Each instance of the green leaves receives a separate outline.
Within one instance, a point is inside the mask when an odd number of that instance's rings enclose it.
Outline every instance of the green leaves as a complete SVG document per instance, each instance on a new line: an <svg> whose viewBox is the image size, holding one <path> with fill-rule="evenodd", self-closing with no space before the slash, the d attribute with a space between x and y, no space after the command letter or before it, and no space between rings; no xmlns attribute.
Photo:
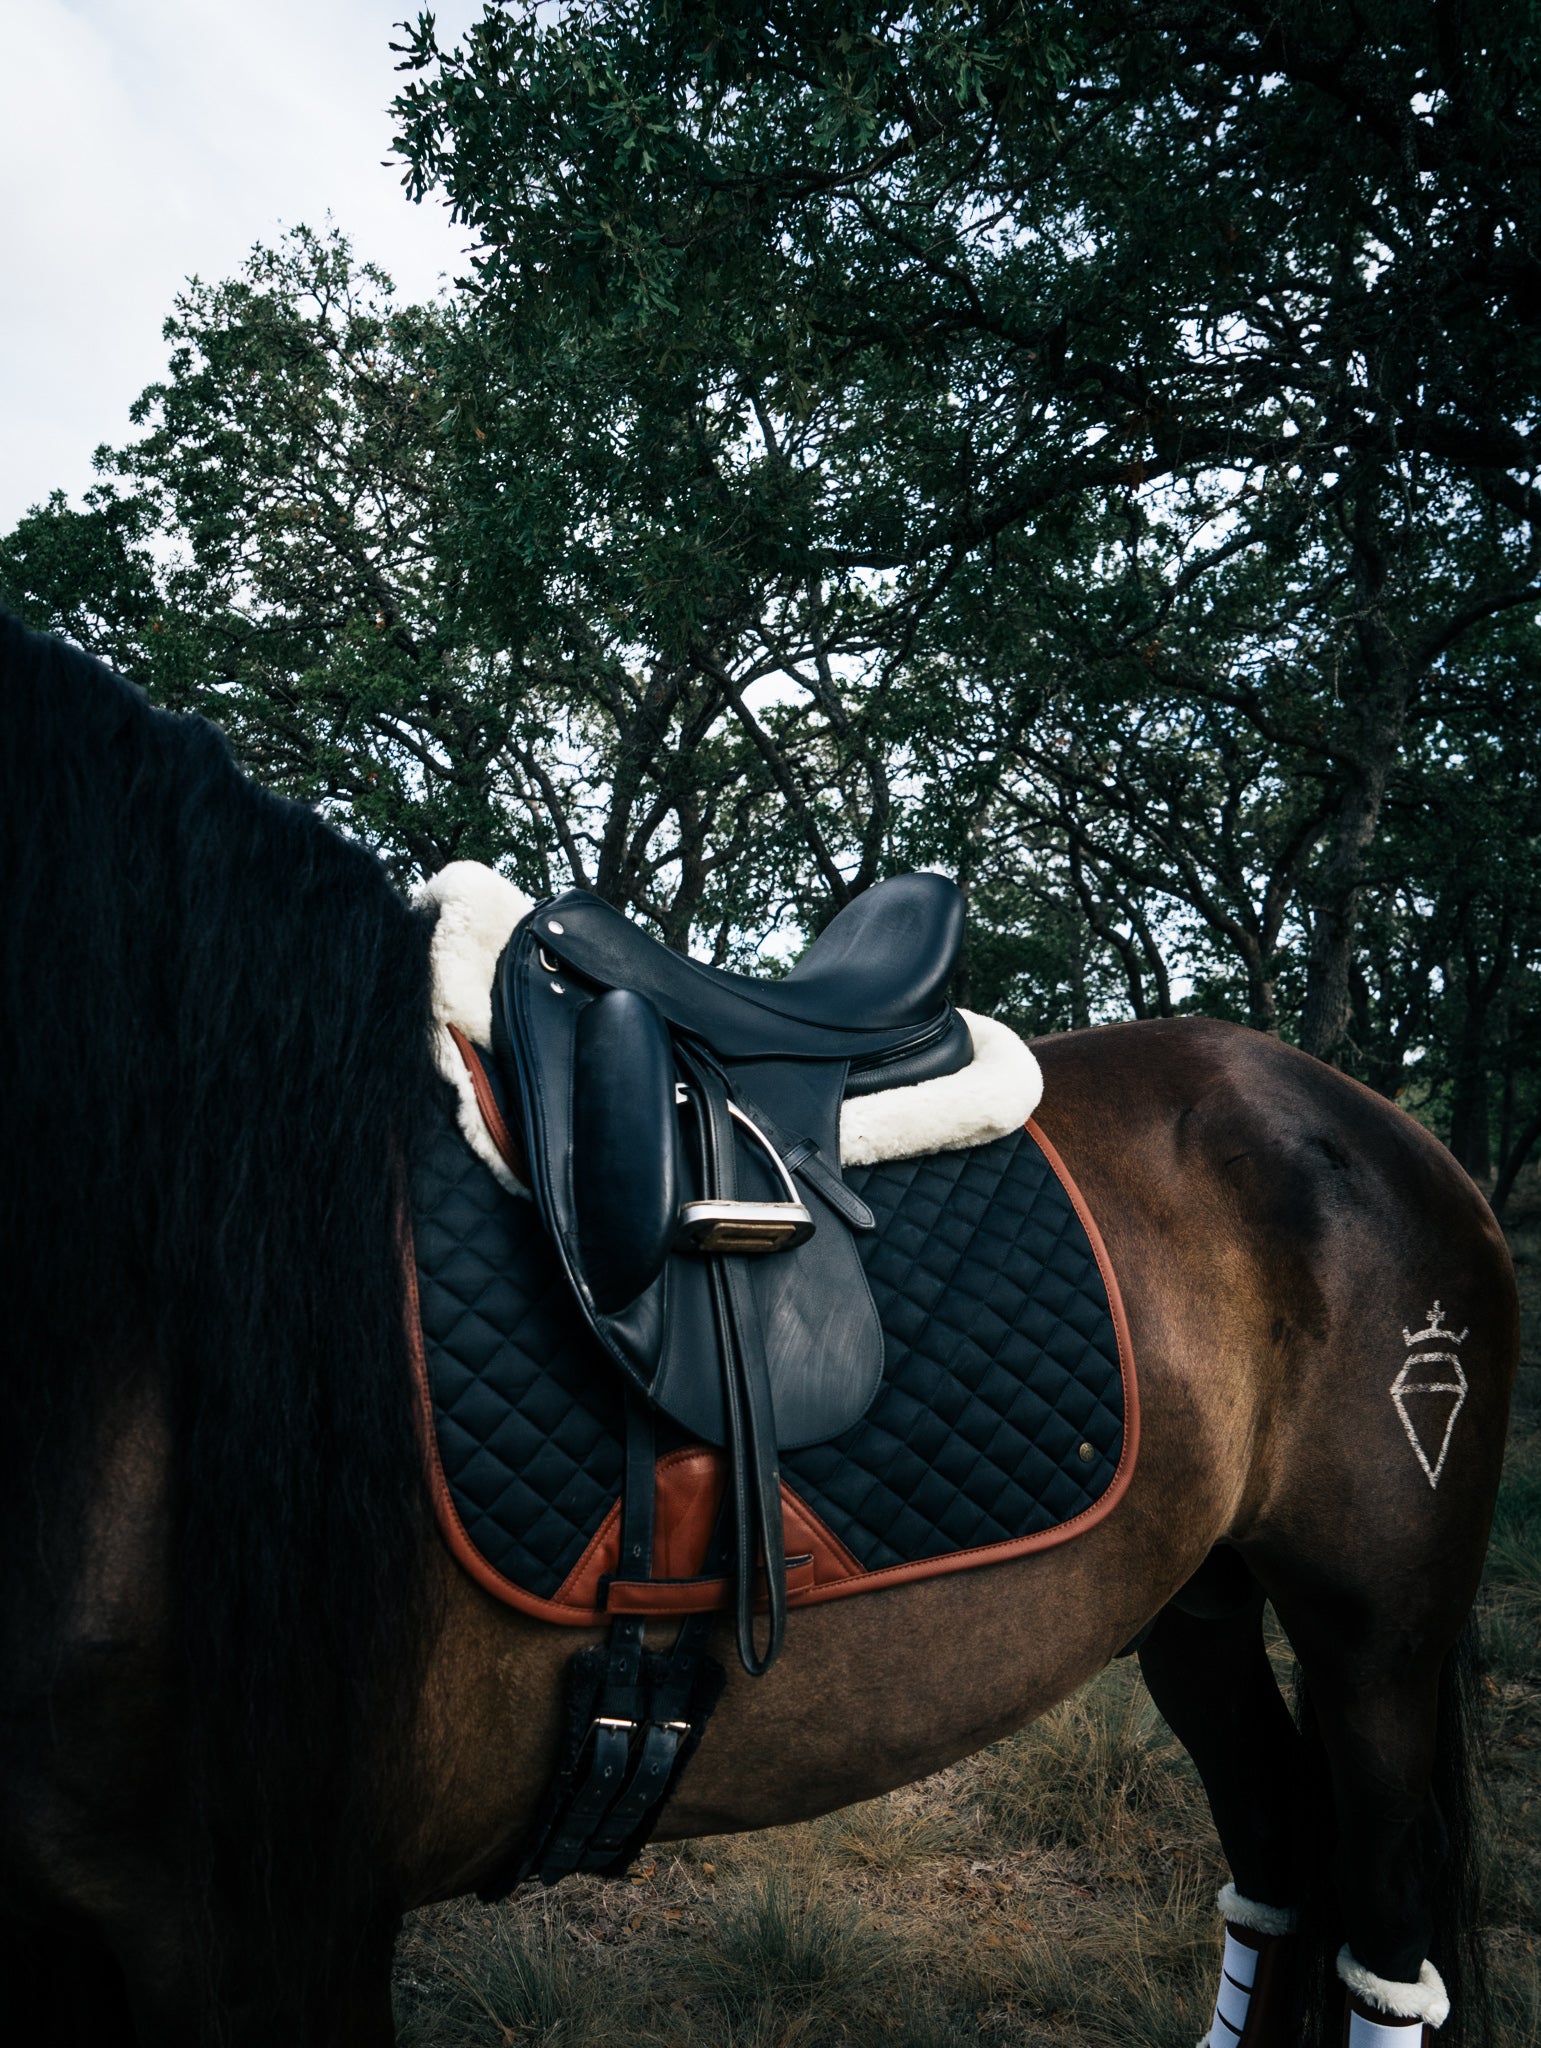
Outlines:
<svg viewBox="0 0 1541 2048"><path fill-rule="evenodd" d="M450 49L425 16L404 32L398 147L409 193L446 199L473 242L464 289L434 309L402 309L337 236L297 235L223 286L190 285L168 329L172 361L90 515L54 506L6 544L59 617L117 638L157 689L215 707L260 771L334 808L405 870L475 851L539 890L581 879L684 942L735 956L769 928L806 932L889 867L939 862L960 874L976 903L970 993L1040 1021L1206 1006L1289 1032L1391 1089L1453 1032L1449 946L1528 946L1528 896L1483 840L1455 860L1412 794L1476 778L1483 736L1535 721L1541 204L1536 53L1482 0L1453 48L1436 11L1313 0L1259 9L1199 0L851 7L592 0L574 9L494 6ZM147 616L175 621L175 668ZM1508 814L1531 801L1524 751Z"/></svg>

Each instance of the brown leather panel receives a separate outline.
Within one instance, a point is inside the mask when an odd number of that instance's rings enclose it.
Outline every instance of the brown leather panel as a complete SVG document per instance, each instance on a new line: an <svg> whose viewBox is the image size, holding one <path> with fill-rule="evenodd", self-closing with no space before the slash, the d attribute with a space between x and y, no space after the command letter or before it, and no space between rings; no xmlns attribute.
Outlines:
<svg viewBox="0 0 1541 2048"><path fill-rule="evenodd" d="M469 1075L478 1108L494 1145L515 1178L524 1188L531 1185L530 1170L521 1140L509 1129L500 1109L476 1047L457 1026L450 1024L448 1029Z"/></svg>
<svg viewBox="0 0 1541 2048"><path fill-rule="evenodd" d="M718 1516L727 1477L722 1452L697 1444L671 1453L658 1461L655 1497L655 1571L660 1579L693 1580L701 1573ZM799 1592L861 1575L861 1566L804 1502L782 1485L784 1543L788 1557L809 1556L812 1570L798 1581ZM564 1605L600 1611L604 1580L618 1569L620 1504L614 1505L555 1598Z"/></svg>
<svg viewBox="0 0 1541 2048"><path fill-rule="evenodd" d="M645 1581L611 1580L606 1590L606 1613L679 1614L726 1610L734 1605L737 1583L728 1576L668 1580L656 1579ZM787 1558L786 1577L789 1595L812 1587L815 1567L812 1556ZM769 1605L764 1589L763 1567L756 1574L761 1589L754 1604L759 1612Z"/></svg>
<svg viewBox="0 0 1541 2048"><path fill-rule="evenodd" d="M1057 1546L1100 1522L1119 1503L1132 1477L1140 1442L1138 1391L1130 1333L1118 1283L1098 1227L1057 1150L1031 1118L1026 1126L1059 1180L1084 1226L1105 1286L1117 1342L1124 1398L1124 1433L1120 1462L1106 1493L1078 1516L1039 1533L867 1572L800 1497L783 1485L783 1512L787 1552L812 1559L811 1583L801 1577L789 1594L789 1605L803 1607L907 1582L967 1570ZM433 1425L431 1393L418 1309L415 1265L409 1227L405 1232L409 1336L430 1484L440 1528L453 1555L475 1581L501 1600L533 1616L571 1626L595 1626L605 1619L602 1581L616 1571L619 1555L619 1502L611 1509L554 1599L542 1599L507 1580L480 1557L461 1526L439 1459ZM655 1567L660 1577L680 1581L699 1578L725 1481L721 1452L699 1444L669 1454L657 1464ZM461 1049L475 1086L481 1063L468 1041ZM676 1612L689 1610L659 1607L647 1611ZM503 1150L491 1120L487 1128Z"/></svg>
<svg viewBox="0 0 1541 2048"><path fill-rule="evenodd" d="M792 1490L783 1483L782 1494L785 1545L789 1554L810 1553L813 1559L815 1584L822 1586L860 1577L863 1569L859 1562L827 1527L817 1513Z"/></svg>
<svg viewBox="0 0 1541 2048"><path fill-rule="evenodd" d="M695 1577L702 1569L723 1492L725 1473L720 1453L705 1446L693 1446L667 1454L656 1466L654 1568L660 1578L683 1580ZM602 1581L618 1569L620 1504L616 1501L556 1596L561 1603L601 1612L603 1599Z"/></svg>

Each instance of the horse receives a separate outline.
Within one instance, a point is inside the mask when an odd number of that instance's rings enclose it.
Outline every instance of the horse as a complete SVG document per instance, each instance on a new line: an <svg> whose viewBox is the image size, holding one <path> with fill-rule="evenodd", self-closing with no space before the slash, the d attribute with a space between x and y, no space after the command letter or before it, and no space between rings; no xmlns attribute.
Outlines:
<svg viewBox="0 0 1541 2048"><path fill-rule="evenodd" d="M404 1326L403 1191L441 1081L430 1055L429 920L406 904L370 850L242 776L212 725L163 711L81 651L1 619L0 864L5 910L0 947L0 1240L6 1245L0 1495L0 1966L17 2035L64 2045L382 2048L391 2040L390 1948L403 1911L474 1888L529 1830L558 1746L563 1672L575 1635L493 1602L448 1556L429 1506ZM763 1679L736 1670L659 1829L663 1840L776 1826L875 1796L993 1743L1065 1698L1134 1641L1155 1703L1198 1766L1233 1880L1222 1897L1241 1975L1258 1970L1245 2047L1302 2039L1301 1996L1331 1997L1330 2038L1416 2042L1451 2009L1443 2044L1480 2037L1471 1858L1471 1613L1495 1498L1518 1342L1515 1285L1503 1240L1475 1185L1412 1116L1274 1038L1200 1018L1107 1025L1039 1040L1043 1128L1074 1169L1119 1275L1141 1381L1142 1447L1118 1509L1063 1546L790 1614L783 1656ZM1401 1366L1432 1330L1463 1393L1429 1420ZM1293 1646L1305 1701L1298 1720L1282 1698L1264 1647L1265 1601ZM1292 1944L1294 1999L1261 1988L1275 1940ZM1236 2039L1223 1995L1211 2042Z"/></svg>

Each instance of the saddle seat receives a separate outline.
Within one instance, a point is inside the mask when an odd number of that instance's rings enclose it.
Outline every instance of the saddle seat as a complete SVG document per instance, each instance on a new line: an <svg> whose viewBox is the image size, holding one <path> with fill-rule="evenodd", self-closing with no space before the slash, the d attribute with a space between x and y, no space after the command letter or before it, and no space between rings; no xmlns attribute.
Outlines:
<svg viewBox="0 0 1541 2048"><path fill-rule="evenodd" d="M533 918L536 937L559 961L601 989L626 989L649 999L669 1023L711 1047L724 1060L813 1058L881 1061L883 1085L896 1085L891 1063L945 1038L957 1039L960 1027L944 998L964 937L963 900L955 885L940 875L919 873L891 878L865 892L842 910L782 980L761 979L707 966L665 947L596 895L574 889L541 906ZM956 1066L968 1061L966 1030L957 1051Z"/></svg>

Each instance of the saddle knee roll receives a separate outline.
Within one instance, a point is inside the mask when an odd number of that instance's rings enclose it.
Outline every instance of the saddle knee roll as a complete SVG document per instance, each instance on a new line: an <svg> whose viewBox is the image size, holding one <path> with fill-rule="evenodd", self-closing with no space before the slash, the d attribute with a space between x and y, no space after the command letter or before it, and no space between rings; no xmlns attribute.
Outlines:
<svg viewBox="0 0 1541 2048"><path fill-rule="evenodd" d="M617 989L586 1005L576 1021L573 1076L573 1200L582 1270L600 1313L614 1313L636 1300L661 1274L677 1229L680 1200L674 1058L667 1027L652 1001L637 992Z"/></svg>

